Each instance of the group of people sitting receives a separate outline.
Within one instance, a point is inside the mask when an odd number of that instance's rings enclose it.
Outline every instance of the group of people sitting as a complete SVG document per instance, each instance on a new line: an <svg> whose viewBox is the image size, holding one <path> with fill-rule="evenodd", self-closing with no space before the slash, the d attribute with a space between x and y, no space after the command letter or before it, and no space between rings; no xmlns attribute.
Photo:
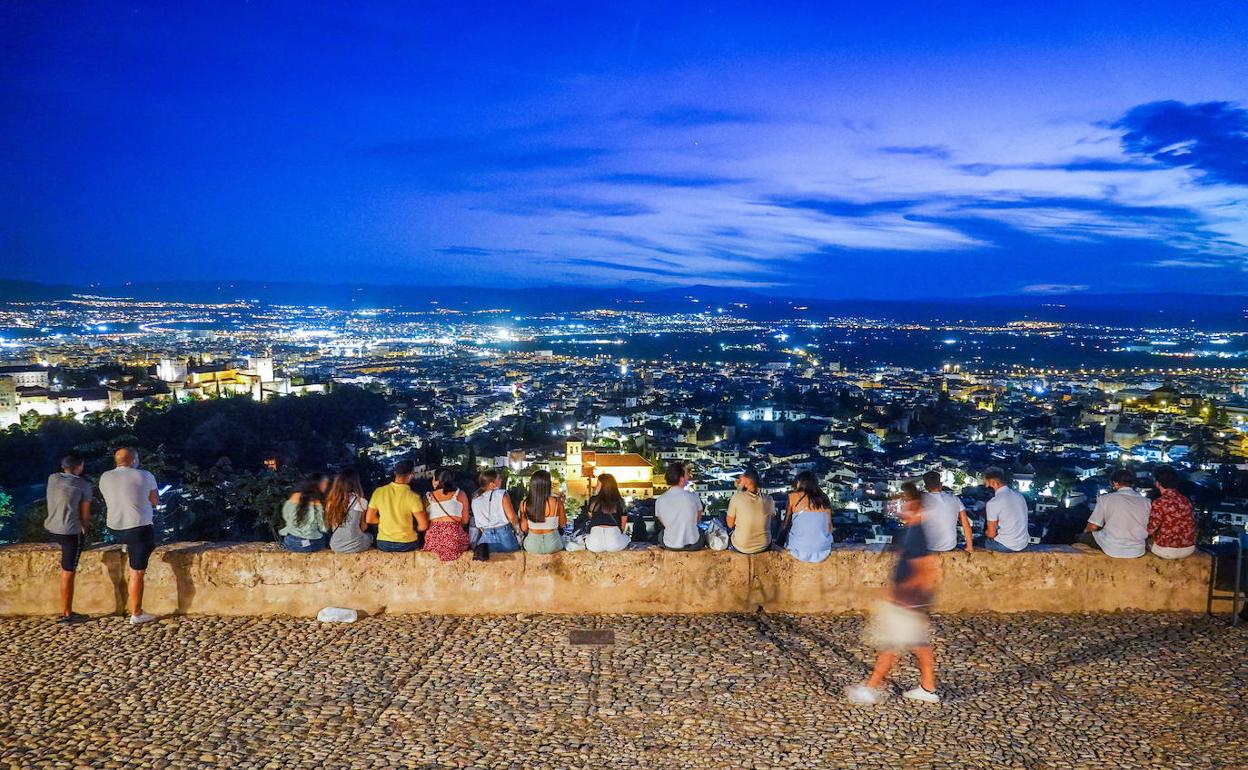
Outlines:
<svg viewBox="0 0 1248 770"><path fill-rule="evenodd" d="M564 536L569 521L564 499L554 492L549 472L536 470L517 509L495 469L481 472L477 491L471 499L458 486L454 472L445 468L433 475L432 490L423 496L412 490L413 466L406 460L395 465L393 480L365 498L357 472L348 468L332 478L312 475L283 505L282 544L290 550L303 552L324 549L348 554L376 547L387 552L423 549L451 561L472 547L484 545L494 552L552 553L571 546ZM1180 476L1168 466L1156 469L1157 498L1151 502L1134 488L1136 476L1123 468L1112 474L1113 492L1100 497L1081 540L1115 557L1142 557L1147 546L1161 558L1181 558L1195 551L1195 521L1190 503L1178 490ZM725 517L728 549L747 555L780 548L802 562L818 563L829 557L833 543L832 503L810 471L798 473L788 494L786 517L778 517L774 498L761 490L758 473L750 469L740 474ZM950 551L960 546L970 553L978 546L998 553L1019 553L1030 545L1027 500L1007 484L1004 470L989 467L982 476L993 496L985 506L986 527L983 537L977 539L961 499L943 489L938 471L923 474L923 524L931 551ZM687 465L675 461L666 468L667 491L655 500L655 517L661 530L656 541L668 550L689 551L708 547L708 536L702 525L704 511L699 495L689 490L690 472ZM599 553L625 550L632 541L626 502L613 475L605 473L597 478L597 490L572 525L574 546Z"/></svg>
<svg viewBox="0 0 1248 770"><path fill-rule="evenodd" d="M291 552L326 550L353 554L373 548L394 553L424 549L449 562L474 547L494 552L555 553L574 543L592 552L624 551L632 541L626 503L612 474L599 475L596 489L567 539L568 515L564 499L555 493L549 471L534 471L523 499L515 507L496 470L482 471L477 491L470 501L450 468L435 472L431 490L423 495L413 490L414 463L400 460L394 467L392 480L366 497L357 471L347 468L332 477L314 473L294 491L281 507L281 544ZM1170 467L1159 467L1153 475L1158 495L1151 501L1139 492L1135 473L1121 468L1111 475L1113 491L1099 497L1081 541L1115 558L1137 558L1147 553L1172 560L1194 553L1196 526L1191 504L1179 490L1182 477ZM821 562L829 556L833 544L832 503L810 471L798 473L788 494L786 517L778 518L773 498L761 490L758 474L749 469L740 475L723 523L714 520L709 526L728 537L717 546L748 555L779 548L804 562ZM101 475L99 484L113 541L125 545L129 567L128 594L131 621L139 625L155 618L142 610L143 577L156 542L152 512L159 503L158 486L152 474L139 468L137 451L125 447L115 452L115 468ZM71 453L48 481L46 530L61 550L62 619L72 621L74 577L89 521L93 487L83 476L83 457ZM688 489L691 474L685 463L673 462L665 469L669 489L656 499L655 514L661 530L656 541L667 550L688 551L708 547L710 539L702 524L704 510L699 496ZM1030 545L1026 499L1007 485L1003 470L989 467L982 476L994 495L987 503L985 536L977 543L987 550L1016 554ZM965 551L977 547L969 517L960 499L942 488L940 474L932 470L923 476L924 491L918 501L927 550L935 552L958 548L958 529L962 530Z"/></svg>

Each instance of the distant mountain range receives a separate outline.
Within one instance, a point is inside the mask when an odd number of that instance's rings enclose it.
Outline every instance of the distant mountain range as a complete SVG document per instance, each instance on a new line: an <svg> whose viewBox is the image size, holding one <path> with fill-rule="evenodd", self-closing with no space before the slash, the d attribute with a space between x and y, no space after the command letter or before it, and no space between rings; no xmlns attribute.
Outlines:
<svg viewBox="0 0 1248 770"><path fill-rule="evenodd" d="M388 307L414 309L444 308L462 310L505 308L516 314L555 313L600 308L629 309L666 313L720 308L759 319L824 318L831 316L854 316L922 322L963 320L985 322L1031 319L1142 327L1190 327L1227 330L1248 329L1248 296L1163 293L1004 295L900 301L866 299L858 300L773 297L741 289L697 285L653 291L581 286L553 286L542 288L492 288L449 286L330 285L306 282L156 282L106 286L81 286L0 280L0 301L30 301L66 299L75 294L208 303L242 299L274 304L324 305L341 308Z"/></svg>

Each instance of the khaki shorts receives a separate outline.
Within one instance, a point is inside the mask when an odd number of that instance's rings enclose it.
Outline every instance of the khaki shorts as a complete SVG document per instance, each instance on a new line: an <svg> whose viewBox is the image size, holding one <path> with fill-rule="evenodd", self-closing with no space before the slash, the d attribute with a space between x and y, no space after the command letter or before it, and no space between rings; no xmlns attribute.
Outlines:
<svg viewBox="0 0 1248 770"><path fill-rule="evenodd" d="M878 651L899 653L907 650L929 645L929 622L927 614L921 611L901 606L889 601L879 601L875 607L868 621L864 635L865 642Z"/></svg>

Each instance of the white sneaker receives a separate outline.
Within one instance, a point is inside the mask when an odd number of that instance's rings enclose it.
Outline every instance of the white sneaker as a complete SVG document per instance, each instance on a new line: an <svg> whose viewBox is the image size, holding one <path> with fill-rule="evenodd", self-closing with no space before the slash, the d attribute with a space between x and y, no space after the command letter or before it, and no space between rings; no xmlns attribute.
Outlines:
<svg viewBox="0 0 1248 770"><path fill-rule="evenodd" d="M940 703L940 698L938 694L927 690L921 687L917 687L903 693L902 697L911 700L932 703Z"/></svg>
<svg viewBox="0 0 1248 770"><path fill-rule="evenodd" d="M880 690L870 687L865 684L859 684L846 688L845 695L853 703L861 705L875 705L879 703L884 699L884 695Z"/></svg>
<svg viewBox="0 0 1248 770"><path fill-rule="evenodd" d="M158 620L157 616L145 612L137 615L130 615L130 623L133 625L140 625L153 622Z"/></svg>

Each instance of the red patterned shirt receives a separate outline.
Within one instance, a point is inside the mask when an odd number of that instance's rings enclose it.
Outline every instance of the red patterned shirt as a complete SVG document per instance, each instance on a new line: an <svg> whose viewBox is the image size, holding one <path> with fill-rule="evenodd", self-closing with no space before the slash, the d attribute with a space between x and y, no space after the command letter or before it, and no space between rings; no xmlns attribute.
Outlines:
<svg viewBox="0 0 1248 770"><path fill-rule="evenodd" d="M1148 525L1148 532L1156 545L1168 548L1185 548L1195 544L1195 520L1191 504L1188 499L1176 490L1166 489L1152 503L1150 519Z"/></svg>

